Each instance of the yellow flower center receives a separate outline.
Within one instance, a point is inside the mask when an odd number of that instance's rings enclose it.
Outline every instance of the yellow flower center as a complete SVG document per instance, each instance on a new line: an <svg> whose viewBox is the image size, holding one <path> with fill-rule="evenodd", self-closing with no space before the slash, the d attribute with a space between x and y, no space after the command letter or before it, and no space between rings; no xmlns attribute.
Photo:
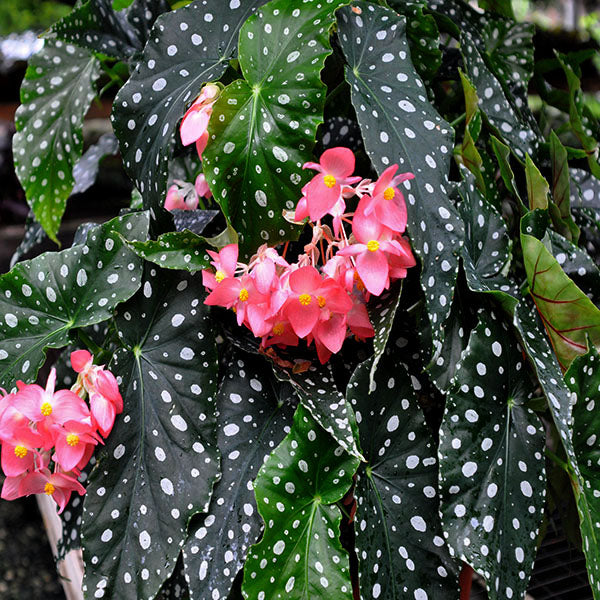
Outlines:
<svg viewBox="0 0 600 600"><path fill-rule="evenodd" d="M49 416L52 412L52 406L49 402L45 402L41 405L40 410L42 415L45 416Z"/></svg>
<svg viewBox="0 0 600 600"><path fill-rule="evenodd" d="M330 175L326 175L323 180L325 184L328 188L332 188L336 183L336 179L334 176Z"/></svg>
<svg viewBox="0 0 600 600"><path fill-rule="evenodd" d="M383 195L384 199L388 201L393 199L395 196L395 190L391 187L387 187L384 191Z"/></svg>
<svg viewBox="0 0 600 600"><path fill-rule="evenodd" d="M15 454L17 458L24 458L27 454L27 450L24 446L20 445L17 445L14 449L14 454Z"/></svg>
<svg viewBox="0 0 600 600"><path fill-rule="evenodd" d="M284 333L285 327L283 323L279 322L274 325L273 330L273 334L278 336L283 334Z"/></svg>
<svg viewBox="0 0 600 600"><path fill-rule="evenodd" d="M367 244L367 249L372 252L374 252L378 250L380 245L378 241L376 240L370 240Z"/></svg>
<svg viewBox="0 0 600 600"><path fill-rule="evenodd" d="M239 300L243 302L247 301L249 297L249 293L247 289L245 288L241 288L239 294Z"/></svg>
<svg viewBox="0 0 600 600"><path fill-rule="evenodd" d="M325 307L326 303L326 301L325 297L321 296L318 296L317 298L320 309L321 308Z"/></svg>
<svg viewBox="0 0 600 600"><path fill-rule="evenodd" d="M303 306L307 306L311 303L312 297L308 294L304 293L299 296L299 301Z"/></svg>
<svg viewBox="0 0 600 600"><path fill-rule="evenodd" d="M218 283L219 283L228 276L223 272L224 271L218 270L217 271L215 274L215 278L217 282Z"/></svg>
<svg viewBox="0 0 600 600"><path fill-rule="evenodd" d="M47 495L52 495L55 491L55 487L52 483L48 482L45 484L44 491Z"/></svg>
<svg viewBox="0 0 600 600"><path fill-rule="evenodd" d="M76 434L71 433L67 435L66 440L68 445L73 447L77 445L79 442L79 436Z"/></svg>

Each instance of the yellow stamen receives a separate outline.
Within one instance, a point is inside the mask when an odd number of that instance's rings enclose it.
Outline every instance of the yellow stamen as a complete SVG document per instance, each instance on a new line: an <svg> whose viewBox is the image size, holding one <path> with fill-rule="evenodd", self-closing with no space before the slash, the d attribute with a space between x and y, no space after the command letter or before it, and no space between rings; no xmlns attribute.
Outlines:
<svg viewBox="0 0 600 600"><path fill-rule="evenodd" d="M306 294L302 294L298 297L299 301L303 306L307 306L311 303L312 299L310 295L305 293Z"/></svg>
<svg viewBox="0 0 600 600"><path fill-rule="evenodd" d="M45 416L49 416L52 412L52 406L49 402L45 402L41 405L40 410L42 415Z"/></svg>
<svg viewBox="0 0 600 600"><path fill-rule="evenodd" d="M378 250L380 245L378 241L376 240L370 240L367 244L367 249L372 252L374 252Z"/></svg>
<svg viewBox="0 0 600 600"><path fill-rule="evenodd" d="M391 187L387 187L384 191L383 195L384 199L388 201L393 199L395 196L395 190Z"/></svg>
<svg viewBox="0 0 600 600"><path fill-rule="evenodd" d="M326 175L323 180L325 184L328 188L331 188L336 185L336 179L334 176L330 175Z"/></svg>
<svg viewBox="0 0 600 600"><path fill-rule="evenodd" d="M67 435L66 440L68 445L73 447L77 445L79 442L79 436L76 434L71 433Z"/></svg>
<svg viewBox="0 0 600 600"><path fill-rule="evenodd" d="M278 336L283 334L284 333L285 327L283 323L279 322L274 325L273 330L273 334Z"/></svg>
<svg viewBox="0 0 600 600"><path fill-rule="evenodd" d="M223 272L224 271L218 270L217 271L215 274L215 280L219 283L228 276Z"/></svg>
<svg viewBox="0 0 600 600"><path fill-rule="evenodd" d="M239 300L243 302L247 301L249 297L249 293L247 289L245 288L241 288L239 294Z"/></svg>
<svg viewBox="0 0 600 600"><path fill-rule="evenodd" d="M317 298L320 309L321 308L325 307L326 303L326 301L325 297L321 296L318 296Z"/></svg>
<svg viewBox="0 0 600 600"><path fill-rule="evenodd" d="M14 449L14 453L17 457L18 458L24 458L27 454L27 448L21 445L17 445Z"/></svg>
<svg viewBox="0 0 600 600"><path fill-rule="evenodd" d="M55 487L52 483L48 482L45 484L44 491L47 495L52 495L55 491Z"/></svg>

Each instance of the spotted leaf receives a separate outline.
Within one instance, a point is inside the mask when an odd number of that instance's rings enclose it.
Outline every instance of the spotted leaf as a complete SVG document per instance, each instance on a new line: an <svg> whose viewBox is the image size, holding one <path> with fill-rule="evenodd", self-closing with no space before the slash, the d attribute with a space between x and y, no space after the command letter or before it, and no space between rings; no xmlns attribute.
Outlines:
<svg viewBox="0 0 600 600"><path fill-rule="evenodd" d="M10 389L17 380L33 381L45 358L45 349L63 347L69 343L71 330L110 319L116 306L131 297L138 289L141 281L142 261L126 247L120 236L132 239L144 239L148 231L148 216L145 212L116 218L90 231L85 243L60 252L46 253L29 261L19 263L8 273L0 277L0 387Z"/></svg>
<svg viewBox="0 0 600 600"><path fill-rule="evenodd" d="M209 127L209 143L203 155L205 174L214 196L233 226L239 233L242 254L252 255L259 245L267 241L272 245L283 240L297 237L299 230L284 219L281 210L293 208L301 195L301 184L310 179L310 173L302 170L302 165L311 159L317 128L322 122L326 88L319 78L325 59L330 54L329 31L334 21L333 13L342 0L311 0L296 5L285 0L274 0L260 10L245 23L240 32L239 59L244 78L233 82L224 90L214 107Z"/></svg>
<svg viewBox="0 0 600 600"><path fill-rule="evenodd" d="M536 552L536 545L531 543L537 536L542 520L545 501L544 432L540 421L533 411L524 406L534 390L521 357L522 352L506 326L492 313L481 311L478 325L472 333L456 373L454 385L447 396L446 407L440 431L440 485L442 522L452 554L468 563L485 578L490 599L520 598L524 596Z"/></svg>
<svg viewBox="0 0 600 600"><path fill-rule="evenodd" d="M83 193L89 189L95 182L99 171L100 163L104 157L117 154L118 150L118 143L114 134L105 134L100 137L96 143L89 147L78 162L74 165L73 170L74 185L72 191L73 194Z"/></svg>
<svg viewBox="0 0 600 600"><path fill-rule="evenodd" d="M600 346L600 311L572 280L568 276L542 242L532 235L526 234L527 217L523 217L521 228L521 243L529 287L529 291L537 308L562 368L566 369L574 357L587 352L586 335L590 338L593 345Z"/></svg>
<svg viewBox="0 0 600 600"><path fill-rule="evenodd" d="M436 445L426 425L409 375L400 362L397 353L387 352L375 376L374 387L370 384L373 358L361 364L354 373L348 385L347 396L356 413L366 463L360 466L354 493L357 503L355 522L356 549L360 564L359 575L361 596L364 600L401 598L444 599L458 597L457 573L444 542L438 513Z"/></svg>
<svg viewBox="0 0 600 600"><path fill-rule="evenodd" d="M153 597L173 571L181 547L185 541L187 524L192 515L207 509L213 485L218 475L218 457L216 442L215 404L217 361L213 326L208 309L198 296L197 288L187 275L162 271L147 265L141 290L131 301L121 307L116 317L116 325L122 347L115 354L111 369L118 378L125 407L104 447L97 455L98 464L90 476L84 507L82 528L85 568L84 588L91 597L100 588L110 597L126 600Z"/></svg>
<svg viewBox="0 0 600 600"><path fill-rule="evenodd" d="M17 262L21 261L42 243L47 237L41 225L36 221L32 211L30 211L25 223L25 229L22 240L12 256L10 262L11 269Z"/></svg>
<svg viewBox="0 0 600 600"><path fill-rule="evenodd" d="M583 543L582 547L586 557L588 574L595 599L600 598L600 537L598 532L600 528L600 494L598 493L600 477L600 430L599 413L595 404L600 401L600 356L594 347L587 355L576 358L565 375L565 380L570 389L576 397L576 402L573 408L573 443L579 469L579 479L572 480L580 519L580 525Z"/></svg>
<svg viewBox="0 0 600 600"><path fill-rule="evenodd" d="M34 215L51 239L55 241L67 200L74 186L73 167L81 156L83 145L82 128L84 117L95 94L95 83L100 75L100 62L87 51L61 41L47 39L41 51L31 58L21 89L21 105L14 116L17 132L13 138L13 149L16 171Z"/></svg>
<svg viewBox="0 0 600 600"><path fill-rule="evenodd" d="M114 130L118 138L125 168L143 197L145 206L155 208L162 206L167 187L169 158L178 123L186 110L198 96L204 83L219 79L226 70L228 62L236 53L239 28L247 18L264 0L248 0L242 3L236 0L225 3L220 0L198 0L182 8L162 15L157 20L144 51L143 56L129 80L119 91L114 101L112 118Z"/></svg>
<svg viewBox="0 0 600 600"><path fill-rule="evenodd" d="M406 35L406 20L387 8L360 1L338 11L339 40L346 58L346 78L352 89L352 102L355 107L368 156L379 173L395 162L399 164L399 170L413 172L416 179L404 183L407 191L408 231L414 249L421 262L421 282L426 295L428 312L437 338L441 331L439 327L448 315L458 270L458 253L462 238L462 223L452 203L448 198L449 186L447 177L453 144L453 131L428 101L425 88L411 61ZM363 42L359 45L354 42L358 37Z"/></svg>
<svg viewBox="0 0 600 600"><path fill-rule="evenodd" d="M303 406L299 406L294 417L292 430L275 450L261 469L254 485L258 509L265 523L265 530L262 540L250 549L244 570L243 592L245 599L266 598L275 599L292 598L303 600L311 598L352 600L352 586L350 580L348 555L339 542L340 510L334 504L342 499L352 484L352 478L359 461L346 454L318 424Z"/></svg>
<svg viewBox="0 0 600 600"><path fill-rule="evenodd" d="M116 12L110 0L89 0L77 6L69 15L58 21L49 31L64 42L76 44L83 48L122 60L126 60L143 49L155 20L161 13L170 10L167 0L137 0L125 11Z"/></svg>
<svg viewBox="0 0 600 600"><path fill-rule="evenodd" d="M262 530L262 522L257 512L252 483L268 456L289 432L292 422L294 399L289 385L275 381L263 359L239 352L234 352L227 366L225 376L216 398L217 414L217 443L222 456L221 463L222 476L215 487L210 507L199 526L191 532L184 548L184 560L192 600L201 600L218 594L220 598L227 598L234 579L243 565L250 546L258 541Z"/></svg>

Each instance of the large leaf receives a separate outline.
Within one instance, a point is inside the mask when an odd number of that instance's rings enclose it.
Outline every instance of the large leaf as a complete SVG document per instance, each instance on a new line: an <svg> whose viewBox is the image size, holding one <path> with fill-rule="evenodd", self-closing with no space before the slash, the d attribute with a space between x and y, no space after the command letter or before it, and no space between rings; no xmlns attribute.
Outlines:
<svg viewBox="0 0 600 600"><path fill-rule="evenodd" d="M234 351L227 366L224 378L216 398L217 414L217 444L222 456L221 463L222 477L216 485L208 512L196 529L192 531L184 547L184 562L189 584L191 598L200 600L219 594L218 598L226 598L236 576L243 565L249 547L258 541L262 528L262 522L257 512L252 483L266 459L289 431L292 421L294 401L290 386L275 381L263 359Z"/></svg>
<svg viewBox="0 0 600 600"><path fill-rule="evenodd" d="M438 338L441 325L449 313L458 270L457 254L462 240L462 223L453 204L448 198L448 173L453 145L453 133L448 123L443 120L427 99L423 83L412 65L405 32L405 19L386 8L360 1L338 11L339 40L347 61L346 78L352 89L352 102L355 107L367 152L378 172L397 162L400 170L414 172L415 180L404 183L407 189L408 231L416 253L421 261L421 280L432 325ZM361 38L360 46L354 41Z"/></svg>
<svg viewBox="0 0 600 600"><path fill-rule="evenodd" d="M142 261L127 248L120 236L130 239L145 239L148 231L148 216L145 212L116 218L103 225L91 230L85 243L60 252L44 254L29 261L19 263L8 273L0 277L0 387L10 389L17 379L34 380L38 370L45 361L45 349L65 347L70 342L70 330L110 319L117 304L130 298L141 284Z"/></svg>
<svg viewBox="0 0 600 600"><path fill-rule="evenodd" d="M586 557L588 573L595 600L600 598L600 497L598 491L600 484L600 413L595 402L600 402L600 356L593 347L588 354L575 359L565 376L565 381L576 397L576 402L573 408L573 443L580 476L577 480L572 479L580 518L580 525L583 542L582 546Z"/></svg>
<svg viewBox="0 0 600 600"><path fill-rule="evenodd" d="M159 17L144 51L142 58L128 82L120 89L113 106L113 125L118 138L126 170L143 196L145 206L154 208L161 205L166 193L170 152L179 120L198 95L203 84L220 78L236 51L239 28L247 18L264 0L249 0L241 3L234 0L228 3L217 0L197 0L189 5Z"/></svg>
<svg viewBox="0 0 600 600"><path fill-rule="evenodd" d="M370 383L373 359L369 359L357 368L348 385L347 396L356 412L362 446L367 463L360 467L354 493L357 503L355 522L356 548L360 563L359 574L361 599L425 598L442 600L458 597L456 570L443 540L438 511L436 446L426 425L408 374L394 353L387 352L375 376L374 387Z"/></svg>
<svg viewBox="0 0 600 600"><path fill-rule="evenodd" d="M216 448L215 395L216 391L217 361L213 326L208 309L199 297L197 287L188 275L162 271L147 265L142 290L120 310L115 320L122 346L116 353L110 368L118 378L125 407L98 458L98 463L90 477L84 508L82 535L86 569L84 583L90 597L100 588L111 598L127 599L152 598L173 571L181 547L185 541L187 524L192 515L207 509L213 485L218 475L218 452Z"/></svg>
<svg viewBox="0 0 600 600"><path fill-rule="evenodd" d="M455 384L448 395L445 412L440 431L440 478L442 522L448 543L454 554L469 564L485 578L490 599L520 598L524 595L536 552L535 539L542 521L545 502L544 433L540 421L533 411L524 406L534 390L521 357L521 349L503 323L494 314L481 311L479 324L473 332L455 377Z"/></svg>
<svg viewBox="0 0 600 600"><path fill-rule="evenodd" d="M558 262L547 249L542 241L527 233L527 218L523 218L521 229L521 242L529 286L529 291L535 303L562 368L566 369L574 357L587 352L587 335L595 346L600 347L600 311L565 273Z"/></svg>
<svg viewBox="0 0 600 600"><path fill-rule="evenodd" d="M342 499L350 487L359 460L347 455L315 421L301 404L295 414L292 430L271 455L260 471L255 483L255 489L258 508L265 523L265 531L261 542L251 548L244 570L243 592L246 599L267 598L273 600L287 598L299 600L319 599L352 600L352 586L350 580L348 555L338 540L341 518L340 509L332 505Z"/></svg>
<svg viewBox="0 0 600 600"><path fill-rule="evenodd" d="M88 0L76 8L52 27L50 32L66 42L76 44L89 50L120 59L127 59L143 49L155 20L161 13L170 10L167 0L137 0L126 12L117 12L113 9L111 0Z"/></svg>
<svg viewBox="0 0 600 600"><path fill-rule="evenodd" d="M21 89L21 104L15 116L17 132L13 138L13 149L16 171L36 219L51 238L55 241L67 200L74 185L73 168L81 156L83 146L82 127L84 117L95 94L95 83L100 75L100 62L87 51L58 40L45 40L44 47L30 61Z"/></svg>
<svg viewBox="0 0 600 600"><path fill-rule="evenodd" d="M343 0L313 0L297 4L284 0L274 0L247 21L240 31L239 59L244 78L233 82L224 91L214 107L209 127L210 142L204 154L204 171L215 198L234 227L239 233L243 254L252 255L257 247L266 241L271 245L298 235L299 230L283 219L282 210L293 208L301 196L301 184L310 178L310 173L302 171L302 165L311 159L317 127L322 122L326 88L319 78L325 59L330 54L329 31L334 22L333 12Z"/></svg>

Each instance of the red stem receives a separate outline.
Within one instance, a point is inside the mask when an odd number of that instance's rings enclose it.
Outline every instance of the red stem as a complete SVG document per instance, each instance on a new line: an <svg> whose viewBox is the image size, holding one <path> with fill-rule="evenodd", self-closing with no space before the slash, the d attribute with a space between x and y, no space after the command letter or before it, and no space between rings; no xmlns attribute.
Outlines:
<svg viewBox="0 0 600 600"><path fill-rule="evenodd" d="M464 563L459 577L460 593L460 600L470 600L473 574L473 569L468 564Z"/></svg>

